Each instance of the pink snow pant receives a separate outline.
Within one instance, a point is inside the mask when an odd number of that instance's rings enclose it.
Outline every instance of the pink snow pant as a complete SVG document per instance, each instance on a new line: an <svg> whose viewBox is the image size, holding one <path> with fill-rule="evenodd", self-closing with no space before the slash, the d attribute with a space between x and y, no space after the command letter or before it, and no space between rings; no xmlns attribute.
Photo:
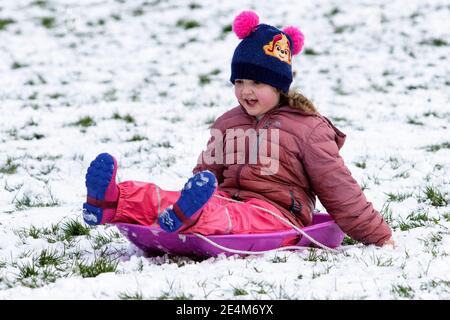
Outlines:
<svg viewBox="0 0 450 320"><path fill-rule="evenodd" d="M218 198L213 195L202 211L197 222L182 232L196 232L204 235L221 234L231 234L260 233L280 231L292 229L291 227L279 219L268 213L252 206L255 205L270 210L283 218L283 214L274 206L262 200L256 199L249 199L244 202L238 203ZM169 191L163 190L153 183L149 183L136 181L126 181L118 185L120 192L117 210L114 218L112 222L121 222L145 225L148 226L159 226L157 219L158 213L176 202L180 195L180 191ZM216 194L230 199L230 196L224 192L217 191Z"/></svg>

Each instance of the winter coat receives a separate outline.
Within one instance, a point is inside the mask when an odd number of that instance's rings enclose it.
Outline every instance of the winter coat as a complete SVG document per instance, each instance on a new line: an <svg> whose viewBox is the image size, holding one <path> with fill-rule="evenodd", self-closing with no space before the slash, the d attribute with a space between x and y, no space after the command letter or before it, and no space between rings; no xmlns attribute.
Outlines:
<svg viewBox="0 0 450 320"><path fill-rule="evenodd" d="M219 183L219 189L226 192L236 199L258 198L275 205L291 222L300 227L311 225L315 206L316 196L343 231L351 237L364 243L381 245L391 237L391 230L380 214L366 198L361 189L350 173L339 153L339 149L343 146L346 136L340 131L325 117L308 113L288 106L279 107L269 111L259 121L254 117L249 115L241 105L225 113L217 119L211 128L222 133L222 138L217 138L220 148L215 150L217 133L209 139L207 149L200 155L198 165L194 168L193 173L208 169L216 175ZM266 146L268 159L263 158L251 161L250 150L259 149ZM248 136L244 144L237 143L238 135L236 129L243 129L240 133L257 132L257 138L252 140ZM218 149L223 151L223 160L213 164L206 160L207 154L214 155ZM272 166L278 160L278 166L275 170L267 168ZM277 146L280 151L271 153ZM268 165L268 160L275 161Z"/></svg>

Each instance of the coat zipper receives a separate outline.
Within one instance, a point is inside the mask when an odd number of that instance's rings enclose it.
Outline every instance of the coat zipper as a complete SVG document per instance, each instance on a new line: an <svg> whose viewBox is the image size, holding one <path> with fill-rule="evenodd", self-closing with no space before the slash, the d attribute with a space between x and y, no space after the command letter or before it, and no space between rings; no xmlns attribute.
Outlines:
<svg viewBox="0 0 450 320"><path fill-rule="evenodd" d="M243 169L245 165L246 164L242 164L238 169L236 175L236 185L238 189L238 191L232 196L238 198L239 196L239 190L241 186L240 183L240 178L241 172ZM259 136L258 125L261 123L263 123L263 119L268 115L266 114L256 123L255 130L257 134L257 157L259 153ZM263 129L267 129L270 126L271 122L272 121L266 121L264 125Z"/></svg>

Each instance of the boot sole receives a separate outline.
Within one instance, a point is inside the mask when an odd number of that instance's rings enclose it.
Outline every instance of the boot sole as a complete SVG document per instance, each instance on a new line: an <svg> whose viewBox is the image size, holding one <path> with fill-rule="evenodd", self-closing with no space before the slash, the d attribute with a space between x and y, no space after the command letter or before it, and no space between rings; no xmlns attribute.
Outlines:
<svg viewBox="0 0 450 320"><path fill-rule="evenodd" d="M209 171L202 171L191 177L185 185L181 192L180 198L177 201L173 206L166 209L159 215L158 220L160 227L167 232L175 232L185 229L194 223L200 214L203 208L209 200L217 188L217 180L213 173ZM190 224L186 224L181 221L172 207L177 207L181 212L190 222Z"/></svg>
<svg viewBox="0 0 450 320"><path fill-rule="evenodd" d="M91 163L87 171L85 178L86 178L85 183L88 196L97 200L105 200L105 195L109 185L114 178L117 166L114 158L107 153L102 153L95 158ZM87 203L83 203L83 217L86 223L90 225L97 225L101 223L104 209L96 207Z"/></svg>

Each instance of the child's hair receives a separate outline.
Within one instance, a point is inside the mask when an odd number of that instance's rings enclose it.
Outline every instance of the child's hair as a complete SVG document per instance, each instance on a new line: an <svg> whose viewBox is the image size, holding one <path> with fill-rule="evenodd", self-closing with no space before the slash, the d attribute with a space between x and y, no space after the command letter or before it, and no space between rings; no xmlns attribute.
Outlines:
<svg viewBox="0 0 450 320"><path fill-rule="evenodd" d="M319 113L317 109L311 101L299 92L295 90L291 89L286 93L280 91L280 105L287 105L292 108L299 109L308 113L316 114L320 114Z"/></svg>

